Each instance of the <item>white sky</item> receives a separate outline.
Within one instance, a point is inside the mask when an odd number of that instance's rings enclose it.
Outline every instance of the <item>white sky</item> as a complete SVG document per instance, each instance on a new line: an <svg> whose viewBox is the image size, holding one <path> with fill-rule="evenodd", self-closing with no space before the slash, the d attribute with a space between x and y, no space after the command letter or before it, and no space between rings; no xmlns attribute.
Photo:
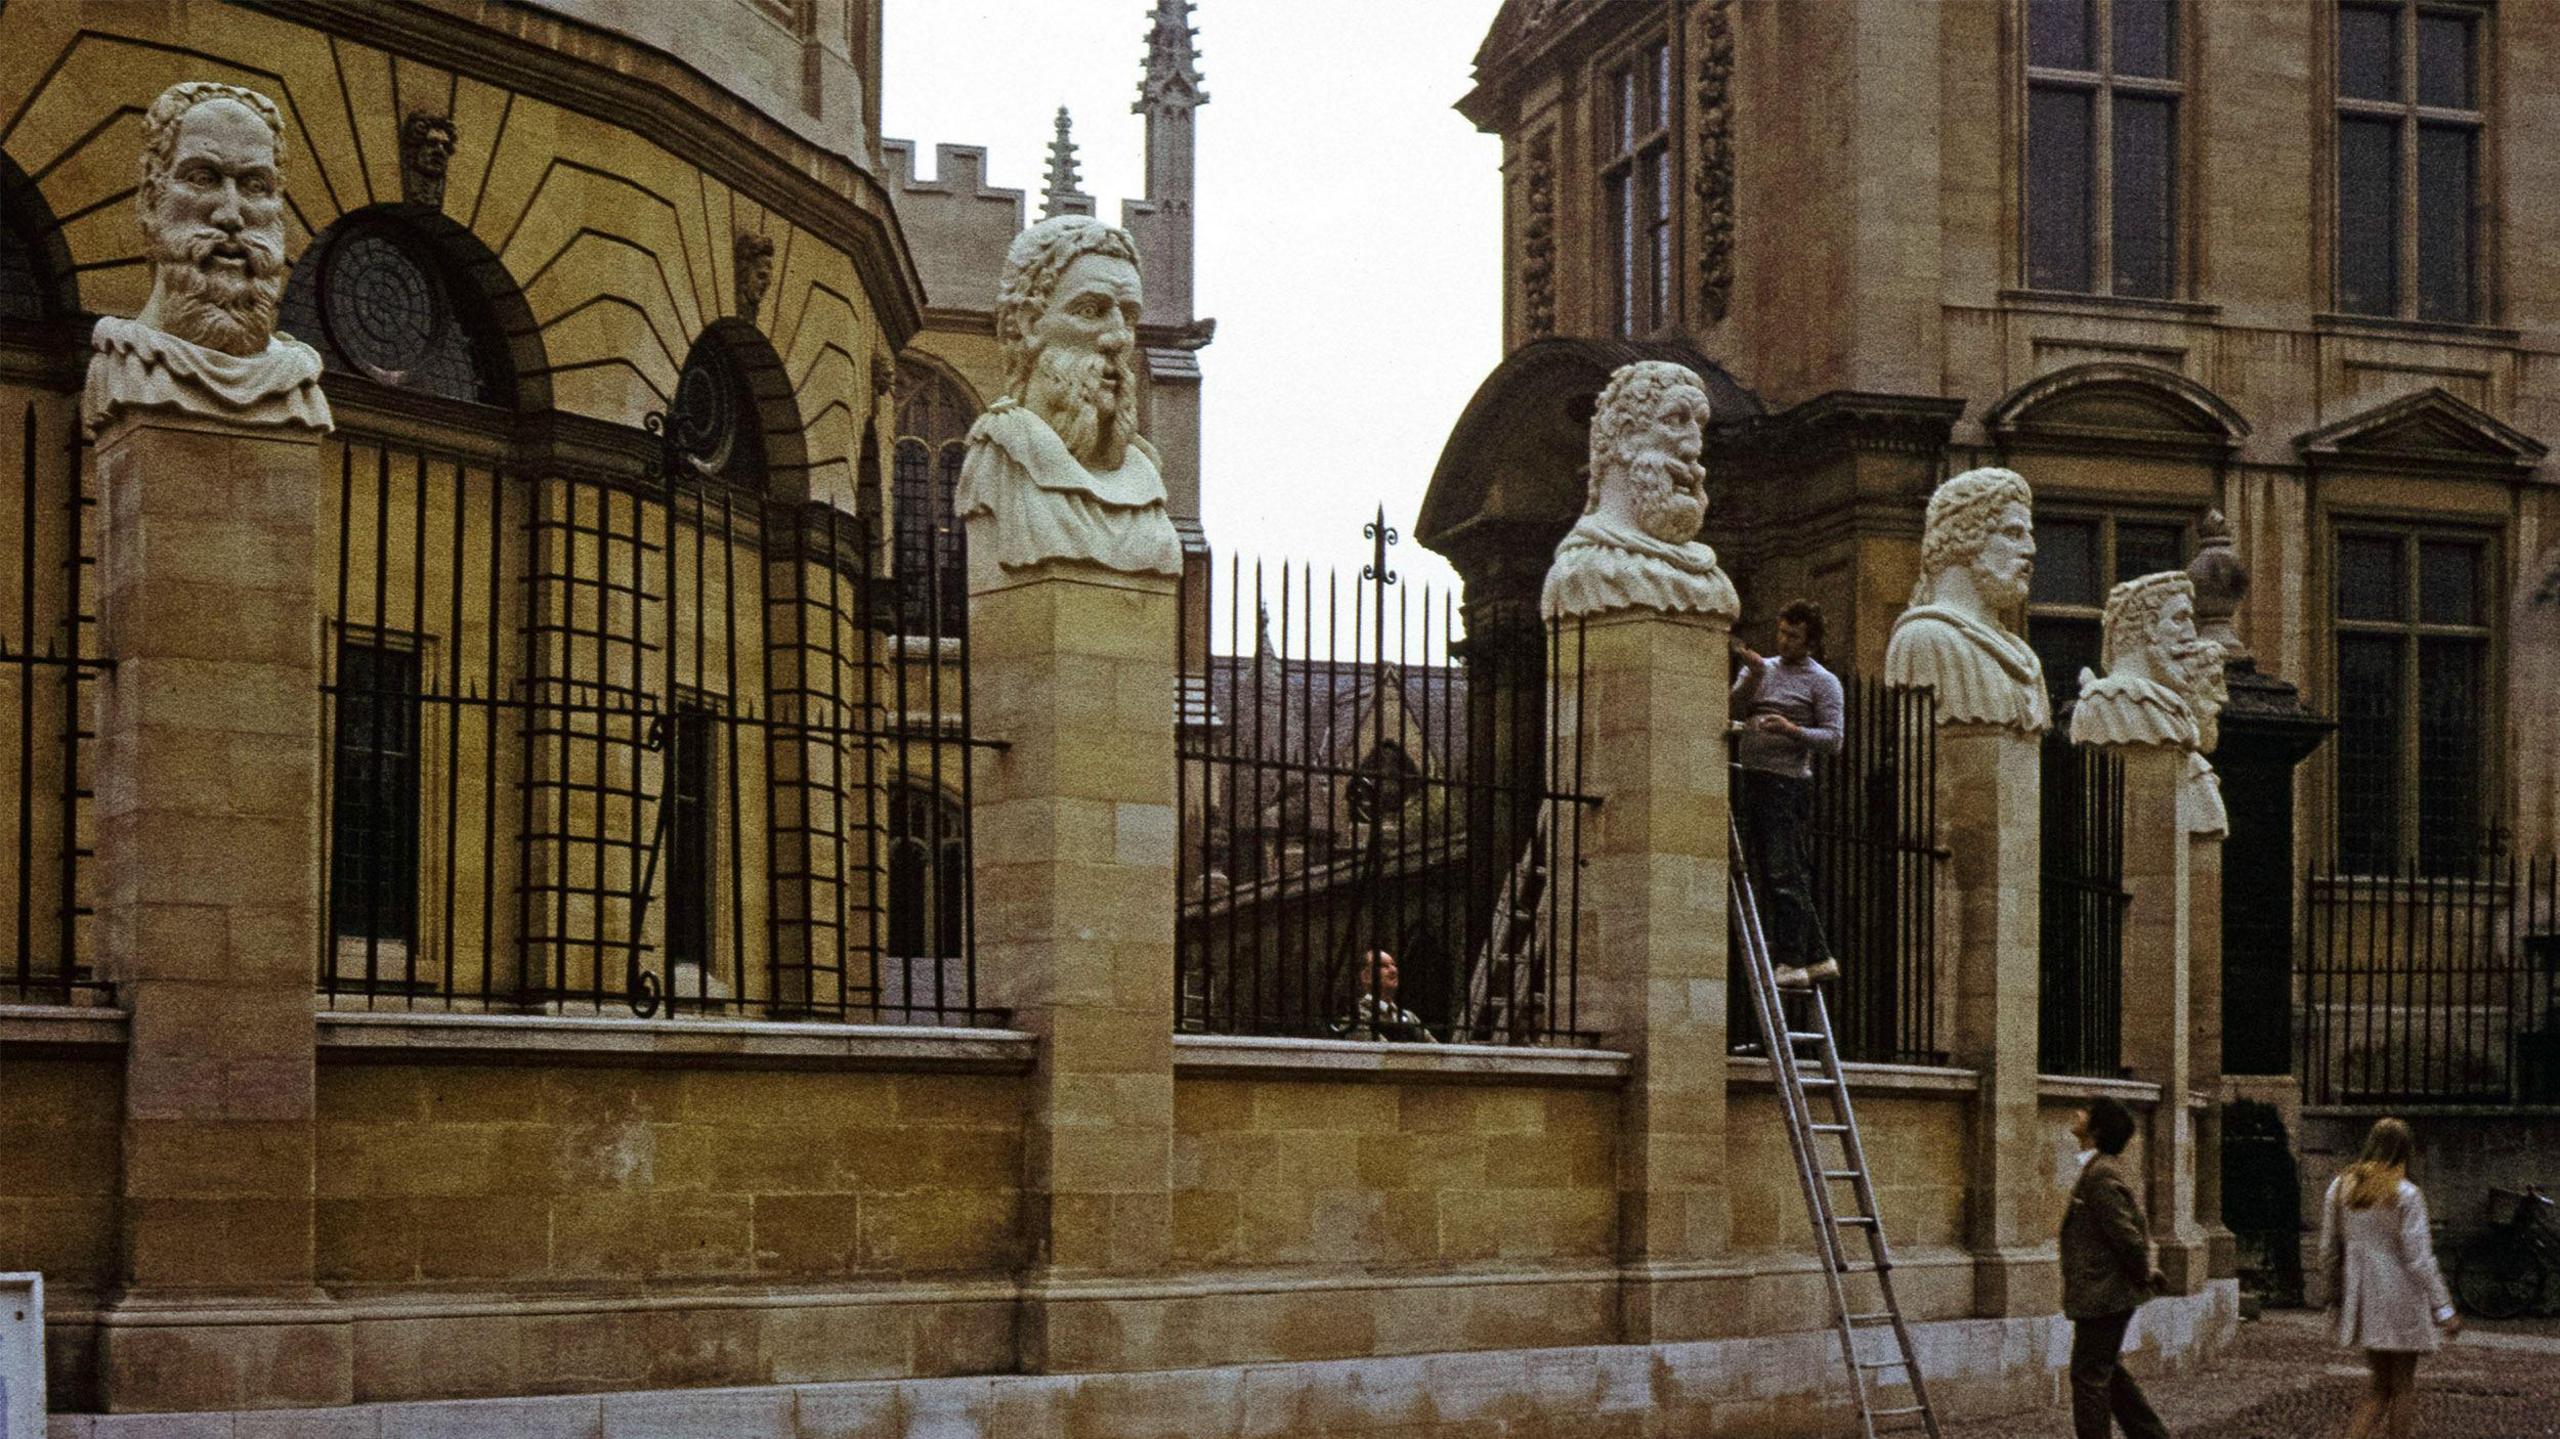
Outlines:
<svg viewBox="0 0 2560 1439"><path fill-rule="evenodd" d="M1498 0L1200 0L1195 11L1208 104L1197 115L1196 311L1219 321L1204 364L1203 520L1223 568L1228 555L1306 560L1356 573L1369 554L1360 529L1380 502L1403 541L1390 555L1410 594L1456 592L1455 575L1410 537L1410 526L1452 423L1500 354L1499 144L1449 108L1469 88L1470 63ZM987 146L990 183L1028 192L1027 216L1036 216L1056 107L1072 110L1085 190L1108 220L1143 189L1143 121L1133 114L1152 0L885 0L884 133L917 142L920 168L940 142Z"/></svg>

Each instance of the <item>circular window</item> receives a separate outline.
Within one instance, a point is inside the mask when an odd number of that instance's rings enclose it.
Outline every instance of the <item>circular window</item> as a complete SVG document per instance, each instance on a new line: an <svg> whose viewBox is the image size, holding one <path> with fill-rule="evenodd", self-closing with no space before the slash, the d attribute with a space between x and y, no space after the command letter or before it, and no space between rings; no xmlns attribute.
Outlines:
<svg viewBox="0 0 2560 1439"><path fill-rule="evenodd" d="M498 403L503 388L494 383L496 346L483 340L494 328L476 311L465 313L456 302L473 296L451 284L438 254L419 237L394 221L359 215L332 229L295 268L279 318L282 329L318 344L330 369L356 372L379 383L475 403Z"/></svg>
<svg viewBox="0 0 2560 1439"><path fill-rule="evenodd" d="M697 339L678 376L667 419L667 438L678 452L690 458L701 471L736 484L756 484L763 479L763 457L754 402L735 359L711 336Z"/></svg>

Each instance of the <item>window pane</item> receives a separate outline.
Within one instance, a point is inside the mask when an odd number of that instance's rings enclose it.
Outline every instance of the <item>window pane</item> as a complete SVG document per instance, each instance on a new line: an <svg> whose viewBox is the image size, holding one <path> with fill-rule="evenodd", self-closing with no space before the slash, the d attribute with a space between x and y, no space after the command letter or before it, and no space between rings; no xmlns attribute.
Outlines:
<svg viewBox="0 0 2560 1439"><path fill-rule="evenodd" d="M676 712L666 782L670 807L663 902L666 951L671 961L702 965L710 963L715 867L712 840L715 797L710 773L715 750L710 713L699 708L681 707Z"/></svg>
<svg viewBox="0 0 2560 1439"><path fill-rule="evenodd" d="M2349 312L2390 315L2397 311L2399 153L2397 123L2385 120L2342 118L2339 139L2339 275L2341 307Z"/></svg>
<svg viewBox="0 0 2560 1439"><path fill-rule="evenodd" d="M2104 599L2098 579L2097 524L2094 520L2037 518L2033 527L2037 551L2031 571L2030 604L2099 605Z"/></svg>
<svg viewBox="0 0 2560 1439"><path fill-rule="evenodd" d="M2097 667L2101 652L2101 625L2098 620L2031 616L2027 636L2041 663L2049 699L2056 710L2078 697L2080 671Z"/></svg>
<svg viewBox="0 0 2560 1439"><path fill-rule="evenodd" d="M2184 536L2182 527L2172 524L2140 523L2119 523L2116 529L2114 581L2118 583L2145 575L2184 568Z"/></svg>
<svg viewBox="0 0 2560 1439"><path fill-rule="evenodd" d="M2170 294L2173 257L2172 209L2174 194L2174 101L2166 98L2144 97L2118 92L2113 103L2113 283L2115 294L2161 298Z"/></svg>
<svg viewBox="0 0 2560 1439"><path fill-rule="evenodd" d="M1617 134L1616 153L1625 154L1633 150L1638 127L1638 76L1634 67L1630 66L1616 73L1616 126Z"/></svg>
<svg viewBox="0 0 2560 1439"><path fill-rule="evenodd" d="M2084 92L2035 86L2030 93L2028 160L2028 285L2037 289L2087 291L2091 281L2092 157L2091 96Z"/></svg>
<svg viewBox="0 0 2560 1439"><path fill-rule="evenodd" d="M2337 614L2340 619L2397 620L2404 618L2406 602L2401 543L2394 539L2366 536L2341 537L2337 551Z"/></svg>
<svg viewBox="0 0 2560 1439"><path fill-rule="evenodd" d="M1671 113L1670 85L1671 81L1668 46L1664 43L1655 46L1648 52L1648 65L1651 77L1651 104L1648 131L1662 129L1668 125Z"/></svg>
<svg viewBox="0 0 2560 1439"><path fill-rule="evenodd" d="M2091 0L2028 0L2029 62L2037 66L2083 70L2094 69L2092 47Z"/></svg>
<svg viewBox="0 0 2560 1439"><path fill-rule="evenodd" d="M2112 7L2112 70L2119 74L2164 78L2174 75L2174 11L2170 0L2114 0Z"/></svg>
<svg viewBox="0 0 2560 1439"><path fill-rule="evenodd" d="M2465 127L2422 125L2419 136L2418 297L2420 318L2462 322L2473 319L2472 213L2475 133Z"/></svg>
<svg viewBox="0 0 2560 1439"><path fill-rule="evenodd" d="M2479 640L2430 638L2420 641L2418 786L2420 862L2429 873L2458 872L2469 868L2480 846L2484 724L2489 698L2486 691L2484 644Z"/></svg>
<svg viewBox="0 0 2560 1439"><path fill-rule="evenodd" d="M1633 331L1633 284L1634 272L1631 173L1623 170L1607 178L1605 206L1609 228L1609 248L1613 286L1612 327L1615 334L1626 335Z"/></svg>
<svg viewBox="0 0 2560 1439"><path fill-rule="evenodd" d="M2400 59L2398 14L2396 8L2348 6L2339 11L2339 91L2343 97L2394 101L2400 97Z"/></svg>
<svg viewBox="0 0 2560 1439"><path fill-rule="evenodd" d="M2421 13L2417 21L2418 55L2418 95L2421 104L2454 108L2471 108L2476 104L2472 36L2474 27L2470 16Z"/></svg>
<svg viewBox="0 0 2560 1439"><path fill-rule="evenodd" d="M2402 718L2401 640L2397 637L2349 635L2338 639L2338 839L2340 858L2349 867L2373 872L2396 864L2399 844L2399 752Z"/></svg>
<svg viewBox="0 0 2560 1439"><path fill-rule="evenodd" d="M2480 545L2455 542L2426 542L2420 546L2420 619L2429 624L2475 624L2480 622Z"/></svg>
<svg viewBox="0 0 2560 1439"><path fill-rule="evenodd" d="M343 641L339 647L331 803L331 923L334 936L408 944L414 937L414 898L417 883L419 668L417 652Z"/></svg>
<svg viewBox="0 0 2560 1439"><path fill-rule="evenodd" d="M1670 220L1672 193L1671 171L1667 149L1658 147L1645 158L1652 182L1649 187L1648 246L1647 274L1649 285L1647 315L1649 327L1658 329L1669 322L1672 261Z"/></svg>

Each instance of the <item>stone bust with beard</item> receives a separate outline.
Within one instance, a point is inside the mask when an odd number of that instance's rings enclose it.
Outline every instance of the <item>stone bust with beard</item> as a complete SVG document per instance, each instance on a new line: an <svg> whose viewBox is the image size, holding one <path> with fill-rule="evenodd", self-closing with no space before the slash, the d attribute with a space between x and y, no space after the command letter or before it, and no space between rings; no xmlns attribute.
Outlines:
<svg viewBox="0 0 2560 1439"><path fill-rule="evenodd" d="M2221 645L2199 638L2194 621L2194 585L2185 572L2169 570L2122 582L2111 589L2103 613L2102 661L2108 673L2102 678L2084 668L2080 676L2080 697L2072 709L2070 738L2080 744L2160 746L2184 750L2189 762L2177 799L2181 828L2193 833L2224 834L2228 822L2215 773L2202 754L2215 745L2217 715L2227 695Z"/></svg>
<svg viewBox="0 0 2560 1439"><path fill-rule="evenodd" d="M219 83L189 81L164 90L146 113L137 205L147 255L154 268L153 291L134 319L102 318L94 327L83 418L92 434L129 409L173 410L250 425L297 425L325 432L332 422L319 381L323 362L313 349L273 330L288 271L284 250L281 124L275 103L257 92Z"/></svg>
<svg viewBox="0 0 2560 1439"><path fill-rule="evenodd" d="M1666 361L1639 361L1617 369L1602 392L1591 424L1587 509L1557 547L1542 590L1541 611L1546 618L1582 617L1633 608L1715 615L1729 621L1739 614L1738 596L1711 548L1695 541L1706 509L1701 451L1710 402L1696 372Z"/></svg>
<svg viewBox="0 0 2560 1439"><path fill-rule="evenodd" d="M1061 214L1019 234L1008 251L995 318L1007 365L1008 389L973 425L955 499L966 524L972 590L999 584L1002 573L1057 560L1085 562L1120 572L1172 576L1181 573L1181 545L1169 518L1157 452L1137 431L1136 327L1143 299L1134 243L1126 232L1087 216Z"/></svg>
<svg viewBox="0 0 2560 1439"><path fill-rule="evenodd" d="M1939 724L1991 726L2033 736L2049 728L2051 716L2038 655L2001 618L2026 600L2034 552L2031 491L2023 477L2007 469L1983 468L1957 475L1940 484L1926 505L1921 573L1907 609L1894 622L1884 660L1888 685L1933 689Z"/></svg>

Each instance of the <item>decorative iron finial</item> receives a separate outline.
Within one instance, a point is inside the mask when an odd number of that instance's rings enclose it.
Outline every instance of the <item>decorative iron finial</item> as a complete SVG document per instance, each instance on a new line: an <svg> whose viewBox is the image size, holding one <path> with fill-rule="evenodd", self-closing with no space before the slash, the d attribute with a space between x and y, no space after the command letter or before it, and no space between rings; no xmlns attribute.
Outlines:
<svg viewBox="0 0 2560 1439"><path fill-rule="evenodd" d="M1191 108L1207 102L1209 97L1202 87L1196 32L1189 20L1194 0L1155 0L1146 67L1133 113L1144 114L1159 108Z"/></svg>
<svg viewBox="0 0 2560 1439"><path fill-rule="evenodd" d="M1061 105L1056 112L1053 138L1050 144L1048 170L1044 188L1042 218L1052 218L1065 213L1091 213L1091 200L1080 191L1081 182L1076 145L1071 135L1071 117L1067 106Z"/></svg>
<svg viewBox="0 0 2560 1439"><path fill-rule="evenodd" d="M2198 548L2186 571L2194 586L2196 623L2199 637L2217 642L2221 646L2226 662L2250 659L2250 653L2237 634L2233 616L2248 591L2251 576L2237 554L2230 525L2218 509L2210 511L2199 525Z"/></svg>

